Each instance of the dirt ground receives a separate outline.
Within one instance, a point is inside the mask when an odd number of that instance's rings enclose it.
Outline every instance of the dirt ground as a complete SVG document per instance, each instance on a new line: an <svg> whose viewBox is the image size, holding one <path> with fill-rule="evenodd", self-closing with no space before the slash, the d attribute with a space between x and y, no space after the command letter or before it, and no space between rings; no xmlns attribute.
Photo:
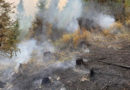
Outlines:
<svg viewBox="0 0 130 90"><path fill-rule="evenodd" d="M122 49L115 50L111 48L107 49L108 48L101 48L94 46L90 47L90 54L84 55L82 56L90 61L87 62L85 67L91 71L90 80L82 82L80 82L78 78L74 78L76 79L72 82L71 83L64 82L67 81L63 79L63 81L65 84L65 85L67 88L67 90L130 90L130 43L123 43L122 48ZM69 77L69 73L71 77L71 75L70 72L66 73ZM65 74L62 74L62 78L64 75Z"/></svg>

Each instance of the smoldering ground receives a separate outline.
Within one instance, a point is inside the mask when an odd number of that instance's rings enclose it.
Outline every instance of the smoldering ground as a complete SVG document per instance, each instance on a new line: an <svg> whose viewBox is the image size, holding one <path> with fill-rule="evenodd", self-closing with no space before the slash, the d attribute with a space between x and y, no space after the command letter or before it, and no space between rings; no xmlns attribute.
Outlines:
<svg viewBox="0 0 130 90"><path fill-rule="evenodd" d="M76 1L70 0L64 0L64 2L61 1L63 0L40 0L39 3L39 7L37 7L38 11L37 13L32 13L32 16L35 16L41 19L42 23L41 29L40 30L44 32L39 34L37 35L43 35L44 37L45 38L41 37L42 41L39 42L38 40L33 38L34 37L28 39L27 41L25 37L22 37L27 35L21 35L22 39L20 40L22 40L18 45L20 52L18 52L17 56L15 56L11 59L13 63L14 64L10 63L11 68L12 68L10 72L8 71L8 67L5 71L7 70L7 77L10 77L6 80L2 80L7 83L4 89L2 90L31 90L35 88L34 82L38 80L39 82L44 79L44 78L49 76L52 77L53 73L59 69L59 68L64 71L65 70L69 68L75 68L75 60L73 60L73 58L75 59L71 53L70 55L71 59L69 59L66 61L59 61L55 55L58 51L59 52L58 48L54 46L52 42L48 40L44 31L48 31L44 29L46 29L46 23L52 24L54 28L55 27L60 30L63 30L69 33L75 32L75 31L79 29L80 25L79 24L79 18L83 19L82 20L81 26L85 26L88 20L92 21L92 23L90 23L90 26L95 26L99 25L102 28L107 28L109 27L115 22L114 17L104 12L102 12L93 7L94 6L92 2L87 3L92 5L88 5L89 9L87 10L86 11L87 6L85 6L83 1L81 0L74 0ZM24 13L22 13L18 12L18 17L20 16L19 21L20 19L20 27L22 27L23 33L30 33L29 29L28 29L32 24L32 20L36 20L31 18L31 20L25 18L29 18L26 15L21 17ZM58 82L58 88L64 87L64 85L62 82ZM57 90L55 84L51 85ZM49 53L50 54L46 57L45 53ZM26 26L24 22L28 23L30 24ZM50 88L52 87L47 87L47 90Z"/></svg>

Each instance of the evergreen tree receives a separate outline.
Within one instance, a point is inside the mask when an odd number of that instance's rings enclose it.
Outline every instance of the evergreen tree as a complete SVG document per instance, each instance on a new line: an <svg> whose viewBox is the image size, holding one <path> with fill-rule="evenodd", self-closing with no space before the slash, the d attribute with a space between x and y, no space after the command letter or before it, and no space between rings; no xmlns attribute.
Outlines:
<svg viewBox="0 0 130 90"><path fill-rule="evenodd" d="M16 51L18 50L16 45L18 41L17 38L19 33L18 30L19 27L17 19L16 21L12 20L10 15L13 14L13 10L11 9L13 9L10 3L8 3L4 0L0 0L0 54L4 54L3 53L10 56L11 58L15 53L16 55Z"/></svg>

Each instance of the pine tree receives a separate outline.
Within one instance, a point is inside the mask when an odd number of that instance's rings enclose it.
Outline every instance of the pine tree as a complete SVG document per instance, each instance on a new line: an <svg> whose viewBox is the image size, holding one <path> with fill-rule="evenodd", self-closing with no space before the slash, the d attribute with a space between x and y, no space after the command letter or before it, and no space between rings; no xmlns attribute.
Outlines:
<svg viewBox="0 0 130 90"><path fill-rule="evenodd" d="M17 38L19 33L18 30L19 27L17 19L16 21L12 20L10 15L13 14L13 10L12 9L14 8L12 8L10 3L8 3L4 0L0 0L0 54L9 55L11 58L15 53L16 55L16 51L18 50L16 46L17 42L18 42Z"/></svg>

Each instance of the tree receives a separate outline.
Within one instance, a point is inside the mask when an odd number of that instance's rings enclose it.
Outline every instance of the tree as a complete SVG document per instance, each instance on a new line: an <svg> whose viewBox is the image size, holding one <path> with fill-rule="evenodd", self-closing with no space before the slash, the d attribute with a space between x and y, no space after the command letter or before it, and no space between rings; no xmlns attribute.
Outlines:
<svg viewBox="0 0 130 90"><path fill-rule="evenodd" d="M8 3L4 0L0 0L0 54L4 54L5 56L5 54L10 56L11 58L15 53L16 55L16 51L18 50L16 45L18 41L18 38L17 40L19 32L18 27L19 29L18 21L16 20L12 20L11 18L11 14L13 14L13 11L10 3Z"/></svg>
<svg viewBox="0 0 130 90"><path fill-rule="evenodd" d="M122 17L123 21L122 19L123 24L125 24L126 16L125 11L126 13L126 6L125 2L126 4L126 0L122 0L123 8L122 12L123 16Z"/></svg>

